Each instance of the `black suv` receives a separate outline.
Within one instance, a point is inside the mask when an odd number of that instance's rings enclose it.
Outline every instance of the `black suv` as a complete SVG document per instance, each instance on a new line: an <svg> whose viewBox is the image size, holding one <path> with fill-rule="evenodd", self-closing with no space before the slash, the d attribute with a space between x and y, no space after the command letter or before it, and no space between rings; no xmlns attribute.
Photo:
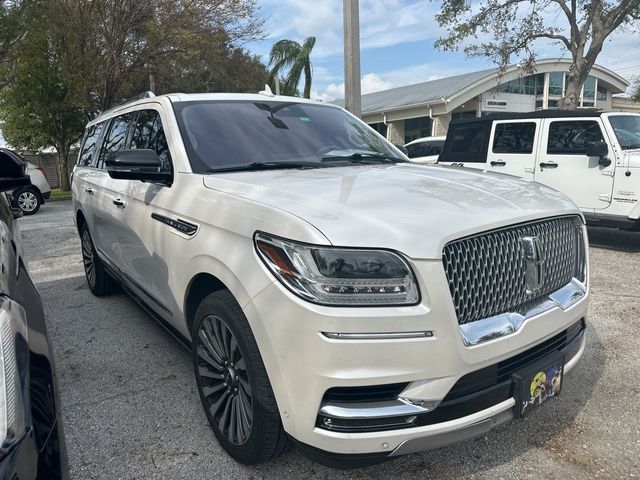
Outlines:
<svg viewBox="0 0 640 480"><path fill-rule="evenodd" d="M0 231L0 479L22 480L39 479L55 480L68 477L68 473L52 352L48 339L41 298L30 278L20 255L19 244L20 240L15 219L21 215L21 211L11 204L5 192L30 185L25 164L11 157L0 155Z"/></svg>

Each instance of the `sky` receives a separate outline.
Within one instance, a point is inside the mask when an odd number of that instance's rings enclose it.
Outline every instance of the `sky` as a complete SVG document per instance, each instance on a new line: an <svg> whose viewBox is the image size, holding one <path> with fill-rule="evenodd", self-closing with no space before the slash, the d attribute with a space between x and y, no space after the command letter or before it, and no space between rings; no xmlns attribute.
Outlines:
<svg viewBox="0 0 640 480"><path fill-rule="evenodd" d="M425 0L360 0L360 26L362 94L438 78L494 67L486 58L466 58L463 52L444 52L434 49L434 41L445 33L434 20L440 2ZM245 48L261 57L267 64L270 48L274 42L283 38L301 41L308 36L315 36L317 40L312 55L313 72L312 97L327 101L344 97L343 36L342 0L258 0L259 14L265 21L265 39L248 43ZM614 71L629 81L640 76L640 35L621 32L611 36L598 58L597 63ZM561 47L545 41L537 44L538 58L557 58L563 55Z"/></svg>

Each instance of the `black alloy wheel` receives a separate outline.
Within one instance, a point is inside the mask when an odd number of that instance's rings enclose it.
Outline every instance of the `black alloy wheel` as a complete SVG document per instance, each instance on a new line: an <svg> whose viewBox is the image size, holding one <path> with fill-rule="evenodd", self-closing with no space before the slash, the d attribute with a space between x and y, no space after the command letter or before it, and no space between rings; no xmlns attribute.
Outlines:
<svg viewBox="0 0 640 480"><path fill-rule="evenodd" d="M208 295L200 303L196 310L192 327L192 358L198 392L209 423L218 442L231 457L242 464L256 464L265 462L279 455L287 445L287 436L283 428L277 403L255 338L246 316L229 290L219 290Z"/></svg>
<svg viewBox="0 0 640 480"><path fill-rule="evenodd" d="M233 333L223 320L215 315L207 315L201 322L197 337L198 374L200 378L202 394L206 402L206 407L210 412L220 432L234 445L243 445L249 437L253 421L253 401L247 368L243 354Z"/></svg>

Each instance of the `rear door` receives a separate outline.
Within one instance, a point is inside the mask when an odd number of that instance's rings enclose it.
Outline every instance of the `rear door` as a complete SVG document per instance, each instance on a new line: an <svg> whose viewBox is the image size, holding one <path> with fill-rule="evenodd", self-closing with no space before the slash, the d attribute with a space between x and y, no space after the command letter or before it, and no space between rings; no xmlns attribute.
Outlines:
<svg viewBox="0 0 640 480"><path fill-rule="evenodd" d="M538 119L524 120L494 121L488 149L486 170L517 176L528 180L533 180L536 163L535 158L537 151L537 134L542 121Z"/></svg>
<svg viewBox="0 0 640 480"><path fill-rule="evenodd" d="M586 143L607 141L600 118L582 118L545 119L543 125L543 135L534 178L538 182L549 186L569 196L577 206L586 211L600 210L609 207L613 188L615 161L608 167L600 165L598 157L587 157L586 152Z"/></svg>

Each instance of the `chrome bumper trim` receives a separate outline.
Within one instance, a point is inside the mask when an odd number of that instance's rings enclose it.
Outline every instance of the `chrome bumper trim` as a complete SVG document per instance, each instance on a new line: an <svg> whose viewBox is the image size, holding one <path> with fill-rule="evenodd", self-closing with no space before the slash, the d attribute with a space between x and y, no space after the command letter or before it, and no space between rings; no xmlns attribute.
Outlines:
<svg viewBox="0 0 640 480"><path fill-rule="evenodd" d="M459 326L464 345L468 347L477 345L490 340L510 335L518 331L527 320L535 316L555 308L567 309L576 303L586 295L586 285L574 278L568 284L549 295L548 299L541 304L522 314L514 312L509 312Z"/></svg>
<svg viewBox="0 0 640 480"><path fill-rule="evenodd" d="M328 403L323 405L320 409L319 414L325 417L336 419L355 420L367 420L417 415L429 412L430 409L410 402L402 399L390 400L392 401L378 402L356 403Z"/></svg>
<svg viewBox="0 0 640 480"><path fill-rule="evenodd" d="M416 331L414 332L391 332L369 333L348 333L326 332L321 332L324 336L331 339L346 340L373 340L396 339L408 339L429 338L433 337L433 331Z"/></svg>

